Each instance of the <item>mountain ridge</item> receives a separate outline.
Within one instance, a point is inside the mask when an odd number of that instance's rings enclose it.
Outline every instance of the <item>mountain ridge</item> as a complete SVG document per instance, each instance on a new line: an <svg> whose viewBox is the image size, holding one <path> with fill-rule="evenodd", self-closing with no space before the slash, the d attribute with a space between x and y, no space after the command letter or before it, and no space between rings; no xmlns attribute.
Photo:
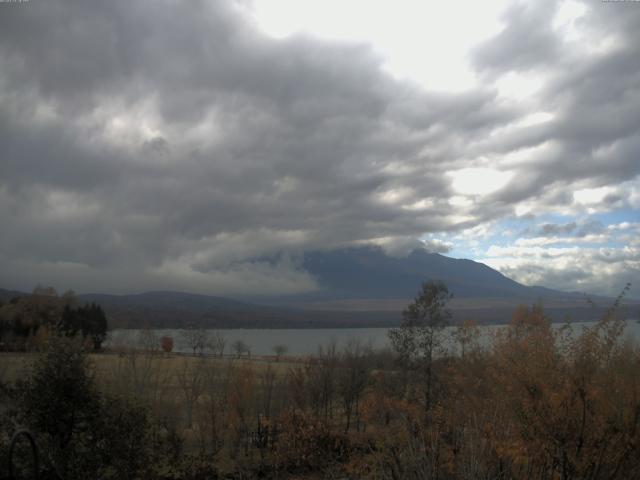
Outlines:
<svg viewBox="0 0 640 480"><path fill-rule="evenodd" d="M377 247L353 247L337 250L307 252L300 262L300 267L316 279L321 289L303 294L270 296L260 295L237 295L232 298L211 295L165 290L156 290L124 295L92 293L76 295L81 303L95 302L101 305L116 327L140 327L146 325L158 327L171 327L190 324L224 328L297 328L313 326L339 327L362 326L392 326L398 324L404 307L414 298L423 282L429 280L443 280L454 296L450 304L455 319L474 318L483 323L501 323L508 321L516 305L542 302L557 322L568 315L576 319L591 319L597 312L588 308L584 294L563 292L540 286L524 286L484 264L467 259L456 259L424 251L413 251L405 257L390 257ZM8 297L19 292L0 289L0 300ZM610 299L598 297L608 303Z"/></svg>
<svg viewBox="0 0 640 480"><path fill-rule="evenodd" d="M389 257L381 248L371 247L358 247L324 252L312 252L305 254L302 264L303 268L316 278L323 290L314 295L338 298L413 298L422 283L427 280L440 280L444 282L455 297L500 297L534 299L542 294L556 298L572 298L580 295L555 290L539 286L524 286L485 264L468 259L458 259L422 250L414 250L405 257Z"/></svg>

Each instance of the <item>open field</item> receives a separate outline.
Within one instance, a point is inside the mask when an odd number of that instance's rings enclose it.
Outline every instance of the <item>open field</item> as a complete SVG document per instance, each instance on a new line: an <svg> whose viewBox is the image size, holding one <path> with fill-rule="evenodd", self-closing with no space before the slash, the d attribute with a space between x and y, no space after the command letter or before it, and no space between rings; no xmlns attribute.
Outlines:
<svg viewBox="0 0 640 480"><path fill-rule="evenodd" d="M226 355L222 357L207 355L196 355L173 353L168 354L160 353L146 353L142 351L131 351L126 353L111 351L106 351L102 353L91 353L87 355L89 362L95 373L97 382L108 381L123 368L134 363L143 362L152 366L152 373L158 375L161 371L166 378L170 387L175 387L176 378L179 372L185 369L209 367L214 368L223 368L231 365L238 368L251 368L258 372L270 368L279 375L284 375L289 368L306 363L306 358L286 356L277 360L275 356L257 356L237 358L233 355ZM39 354L35 352L0 352L0 380L11 383L24 378L34 364Z"/></svg>

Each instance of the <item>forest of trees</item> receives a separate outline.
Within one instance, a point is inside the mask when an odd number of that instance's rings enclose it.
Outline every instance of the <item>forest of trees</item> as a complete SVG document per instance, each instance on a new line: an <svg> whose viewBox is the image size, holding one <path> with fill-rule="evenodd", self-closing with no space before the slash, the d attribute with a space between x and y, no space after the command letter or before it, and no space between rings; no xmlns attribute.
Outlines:
<svg viewBox="0 0 640 480"><path fill-rule="evenodd" d="M6 303L0 302L0 351L5 350L13 351L36 350L45 346L49 337L53 331L58 332L70 337L79 336L95 350L99 350L106 337L108 328L106 315L100 306L92 303L84 305L77 305L78 301L73 291L67 291L60 296L53 287L36 286L31 295L13 297Z"/></svg>
<svg viewBox="0 0 640 480"><path fill-rule="evenodd" d="M42 469L67 479L112 478L177 479L257 478L484 479L627 479L640 477L640 347L623 336L625 322L615 314L622 295L597 323L585 329L552 326L540 305L517 308L509 325L497 330L488 343L480 340L480 330L470 321L455 327L456 351L445 349L448 290L442 283L427 283L404 313L401 325L389 333L393 350L379 352L353 340L340 349L330 344L308 358L267 363L235 358L222 359L201 355L169 356L152 335L143 342L146 347L113 355L89 355L80 338L52 333L43 352L22 381L12 380L0 370L0 451L5 457L12 429L19 424L33 431L42 454ZM31 468L27 457L14 460L25 471Z"/></svg>

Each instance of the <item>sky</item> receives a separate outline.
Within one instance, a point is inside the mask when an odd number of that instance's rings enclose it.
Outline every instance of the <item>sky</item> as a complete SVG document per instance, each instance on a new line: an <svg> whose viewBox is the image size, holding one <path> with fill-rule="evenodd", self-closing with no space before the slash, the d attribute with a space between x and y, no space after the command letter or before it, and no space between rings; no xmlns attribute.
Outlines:
<svg viewBox="0 0 640 480"><path fill-rule="evenodd" d="M315 279L300 266L305 251L377 244L396 257L417 248L483 262L519 282L570 291L615 295L629 282L640 288L640 1L484 1L244 0L179 2L175 0L31 0L0 4L0 288L30 289L38 283L76 291L120 293L167 289L220 295L300 293L320 288Z"/></svg>

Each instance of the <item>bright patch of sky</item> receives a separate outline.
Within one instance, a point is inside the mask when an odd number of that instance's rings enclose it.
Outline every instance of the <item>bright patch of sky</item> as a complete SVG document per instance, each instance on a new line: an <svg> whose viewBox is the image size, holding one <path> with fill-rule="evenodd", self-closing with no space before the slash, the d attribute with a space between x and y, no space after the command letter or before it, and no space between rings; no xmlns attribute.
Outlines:
<svg viewBox="0 0 640 480"><path fill-rule="evenodd" d="M577 217L549 214L536 217L514 217L498 221L490 225L472 228L453 234L433 234L425 236L423 240L448 245L450 249L447 255L456 258L470 258L485 264L524 284L536 284L567 291L580 291L601 293L613 295L619 292L626 282L632 282L640 265L640 217L637 211L627 209ZM597 285L608 285L603 290L597 292ZM631 297L640 298L632 289Z"/></svg>
<svg viewBox="0 0 640 480"><path fill-rule="evenodd" d="M397 78L411 79L430 89L438 90L457 91L468 89L476 85L477 78L469 63L468 53L477 43L498 33L503 27L500 20L500 14L507 4L507 0L488 0L481 2L426 2L419 0L400 0L392 2L373 2L365 0L254 0L253 11L258 25L268 34L278 38L284 38L301 32L326 39L368 43L385 59L384 68ZM506 80L505 90L515 91L518 84L517 80L512 81Z"/></svg>
<svg viewBox="0 0 640 480"><path fill-rule="evenodd" d="M484 195L492 193L499 190L505 186L513 175L509 172L504 172L489 168L468 168L448 173L452 179L452 186L456 193L467 195Z"/></svg>

